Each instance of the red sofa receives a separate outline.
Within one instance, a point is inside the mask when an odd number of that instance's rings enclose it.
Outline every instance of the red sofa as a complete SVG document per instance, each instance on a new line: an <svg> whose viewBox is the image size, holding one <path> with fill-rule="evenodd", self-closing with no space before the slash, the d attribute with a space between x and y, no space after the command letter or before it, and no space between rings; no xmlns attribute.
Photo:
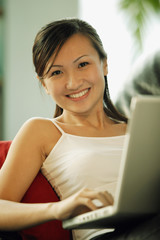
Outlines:
<svg viewBox="0 0 160 240"><path fill-rule="evenodd" d="M40 240L69 240L70 238L70 233L68 230L64 230L60 221L54 220L34 227L23 230L19 232L20 235L23 240L33 240L35 239ZM39 172L31 185L22 200L23 203L35 203L54 202L59 201L59 200L53 189L41 172ZM4 162L9 148L11 143L11 141L0 141L0 168L1 168Z"/></svg>

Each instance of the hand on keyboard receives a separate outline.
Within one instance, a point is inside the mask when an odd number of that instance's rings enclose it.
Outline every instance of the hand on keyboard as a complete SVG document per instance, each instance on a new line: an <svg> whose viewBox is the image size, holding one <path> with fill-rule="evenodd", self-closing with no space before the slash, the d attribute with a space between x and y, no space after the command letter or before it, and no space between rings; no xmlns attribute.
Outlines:
<svg viewBox="0 0 160 240"><path fill-rule="evenodd" d="M110 206L108 205L113 205L113 198L111 194L106 191L102 191L92 190L84 188L68 198L57 203L56 202L57 206L56 209L57 219L63 220L89 211L98 209L101 207Z"/></svg>

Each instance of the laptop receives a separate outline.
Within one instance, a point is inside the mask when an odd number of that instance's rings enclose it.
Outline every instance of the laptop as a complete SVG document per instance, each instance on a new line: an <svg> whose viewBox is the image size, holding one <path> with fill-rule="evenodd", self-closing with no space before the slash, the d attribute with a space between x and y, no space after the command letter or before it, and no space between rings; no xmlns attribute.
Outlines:
<svg viewBox="0 0 160 240"><path fill-rule="evenodd" d="M103 228L110 228L122 225L126 222L139 220L160 212L160 97L156 96L140 96L132 98L131 107L131 117L128 124L126 137L123 150L118 182L114 201L114 205L101 208L100 209L88 212L67 220L63 221L63 228L68 229L80 229Z"/></svg>

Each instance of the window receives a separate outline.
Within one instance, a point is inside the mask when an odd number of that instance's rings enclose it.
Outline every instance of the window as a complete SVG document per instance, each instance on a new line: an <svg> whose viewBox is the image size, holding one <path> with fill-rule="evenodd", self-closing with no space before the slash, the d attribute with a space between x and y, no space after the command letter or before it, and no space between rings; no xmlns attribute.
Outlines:
<svg viewBox="0 0 160 240"><path fill-rule="evenodd" d="M81 19L85 20L98 30L97 31L101 38L108 56L108 69L109 67L108 81L110 92L111 98L114 102L118 93L123 86L131 70L131 67L135 64L135 60L139 60L134 58L135 50L134 43L132 40L131 32L129 31L128 26L126 22L127 20L122 12L119 11L118 6L118 1L104 0L79 0L79 5L80 9L79 16ZM160 36L160 30L159 23L160 25L160 20L152 17L151 21L148 21L147 30L147 34L145 38L143 49L143 54L138 56L146 55L150 52L154 51L159 48Z"/></svg>

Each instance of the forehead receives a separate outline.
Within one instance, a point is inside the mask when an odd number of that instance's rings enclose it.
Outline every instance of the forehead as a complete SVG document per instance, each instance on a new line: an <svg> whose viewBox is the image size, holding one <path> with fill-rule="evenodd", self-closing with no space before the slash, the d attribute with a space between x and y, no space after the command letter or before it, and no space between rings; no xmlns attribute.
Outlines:
<svg viewBox="0 0 160 240"><path fill-rule="evenodd" d="M83 55L94 54L98 55L97 51L95 49L92 44L90 39L86 36L81 34L75 34L69 38L63 45L56 56L53 54L52 58L52 62L58 62L56 61L61 60L65 59L65 57L71 58L75 59L74 58L78 57L82 54Z"/></svg>
<svg viewBox="0 0 160 240"><path fill-rule="evenodd" d="M72 35L63 45L62 48L64 50L66 48L74 49L74 47L80 49L87 48L85 47L89 48L92 47L93 49L93 46L90 39L88 39L90 38L82 34L79 33L77 34Z"/></svg>

